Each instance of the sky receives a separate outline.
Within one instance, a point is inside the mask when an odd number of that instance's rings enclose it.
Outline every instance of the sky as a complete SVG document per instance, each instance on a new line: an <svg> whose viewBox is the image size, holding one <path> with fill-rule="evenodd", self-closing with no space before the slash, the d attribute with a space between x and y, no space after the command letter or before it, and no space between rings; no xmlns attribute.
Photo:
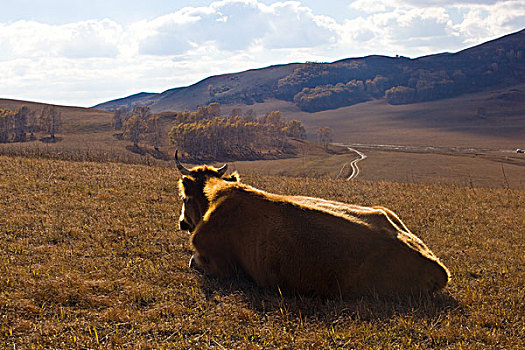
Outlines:
<svg viewBox="0 0 525 350"><path fill-rule="evenodd" d="M7 98L86 107L140 92L161 92L171 88L191 85L209 76L293 62L330 62L345 58L377 54L382 55L415 57L443 52L455 52L525 28L525 0L309 0L287 1L261 0L197 0L189 1L167 0L81 0L0 0L0 98Z"/></svg>

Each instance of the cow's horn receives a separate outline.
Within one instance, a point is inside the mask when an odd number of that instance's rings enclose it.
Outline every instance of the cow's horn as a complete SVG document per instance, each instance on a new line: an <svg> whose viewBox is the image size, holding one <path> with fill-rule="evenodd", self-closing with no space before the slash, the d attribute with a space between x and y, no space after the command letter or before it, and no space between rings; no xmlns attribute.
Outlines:
<svg viewBox="0 0 525 350"><path fill-rule="evenodd" d="M176 150L175 155L175 159L178 170L182 173L181 174L189 176L191 175L191 171L186 168L182 165L178 159L178 150Z"/></svg>
<svg viewBox="0 0 525 350"><path fill-rule="evenodd" d="M229 164L224 164L221 168L217 169L217 170L221 177L222 176L223 176L226 171L227 171L228 165Z"/></svg>

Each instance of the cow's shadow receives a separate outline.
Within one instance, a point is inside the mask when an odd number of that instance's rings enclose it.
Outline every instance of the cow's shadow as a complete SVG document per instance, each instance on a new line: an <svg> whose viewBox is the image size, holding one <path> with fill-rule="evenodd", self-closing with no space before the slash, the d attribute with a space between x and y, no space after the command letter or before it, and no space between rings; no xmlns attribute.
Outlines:
<svg viewBox="0 0 525 350"><path fill-rule="evenodd" d="M398 316L409 315L414 318L420 318L430 320L440 320L445 313L464 313L464 308L447 290L428 295L403 295L389 296L369 295L350 298L334 298L285 292L278 289L274 290L264 289L259 287L247 277L243 275L228 279L218 279L207 276L201 275L201 281L202 291L209 300L232 295L242 298L242 302L255 312L263 316L273 313L286 313L288 317L299 319L315 319L327 324L332 324L341 319L350 319L358 321L369 321L394 318Z"/></svg>

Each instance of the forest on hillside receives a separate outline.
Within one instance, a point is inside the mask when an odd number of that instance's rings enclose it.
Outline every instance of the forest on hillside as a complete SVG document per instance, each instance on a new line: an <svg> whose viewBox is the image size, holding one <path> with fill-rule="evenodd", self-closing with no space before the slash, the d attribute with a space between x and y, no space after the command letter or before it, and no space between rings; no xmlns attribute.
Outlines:
<svg viewBox="0 0 525 350"><path fill-rule="evenodd" d="M449 65L445 59L446 55L440 60L410 59L402 57L392 58L378 56L357 60L349 60L330 64L318 63L307 63L297 68L290 74L278 81L276 91L277 97L294 102L303 111L312 112L352 105L372 99L385 97L390 104L406 104L448 98L462 93L477 91L485 87L506 83L518 83L525 73L523 50L507 49L501 48L482 56L465 59L455 58L449 55Z"/></svg>

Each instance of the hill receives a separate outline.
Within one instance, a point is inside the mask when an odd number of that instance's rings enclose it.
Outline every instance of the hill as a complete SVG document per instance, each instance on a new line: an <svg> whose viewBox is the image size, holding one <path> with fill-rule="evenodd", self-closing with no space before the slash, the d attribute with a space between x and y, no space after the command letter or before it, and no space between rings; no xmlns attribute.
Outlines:
<svg viewBox="0 0 525 350"><path fill-rule="evenodd" d="M302 111L291 102L277 100L269 101L263 104L256 104L250 107L261 113L268 108L280 110L286 118L302 120L311 140L315 137L315 133L318 128L328 125L334 130L334 141L350 144L403 145L434 146L491 149L498 150L505 149L509 150L525 147L525 84L504 88L497 88L444 99L400 105L389 104L385 99L378 99L336 109L311 113Z"/></svg>
<svg viewBox="0 0 525 350"><path fill-rule="evenodd" d="M275 99L293 103L302 111L315 112L353 105L376 99L385 99L391 104L397 105L444 99L487 89L506 87L522 83L525 72L525 30L523 30L456 53L445 53L417 58L373 56L346 59L330 63L297 63L274 66L237 73L210 77L190 86L172 89L159 94L143 93L100 104L95 107L109 110L113 110L123 106L148 105L156 112L188 109L192 110L216 101L224 105L235 104L251 105Z"/></svg>
<svg viewBox="0 0 525 350"><path fill-rule="evenodd" d="M31 110L39 114L45 106L55 107L59 113L61 113L65 123L64 123L62 132L68 134L96 134L100 132L104 132L111 131L111 120L113 113L107 111L90 108L77 107L73 106L65 106L55 105L37 102L8 99L4 99L0 98L0 108L8 109L13 111L22 106L26 106Z"/></svg>
<svg viewBox="0 0 525 350"><path fill-rule="evenodd" d="M275 193L313 196L365 205L384 205L394 210L417 235L423 239L451 271L453 278L444 291L431 298L363 298L352 300L332 300L306 295L282 295L276 290L262 290L244 279L222 280L209 278L187 269L191 251L187 233L177 229L181 203L175 185L180 175L176 169L115 163L75 162L0 156L0 236L0 349L35 348L199 348L258 349L279 348L358 349L381 348L425 349L448 348L523 349L523 327L525 316L523 282L525 278L523 255L525 224L519 213L525 212L525 191L519 190L359 181L350 183L340 180L241 175L246 183Z"/></svg>

